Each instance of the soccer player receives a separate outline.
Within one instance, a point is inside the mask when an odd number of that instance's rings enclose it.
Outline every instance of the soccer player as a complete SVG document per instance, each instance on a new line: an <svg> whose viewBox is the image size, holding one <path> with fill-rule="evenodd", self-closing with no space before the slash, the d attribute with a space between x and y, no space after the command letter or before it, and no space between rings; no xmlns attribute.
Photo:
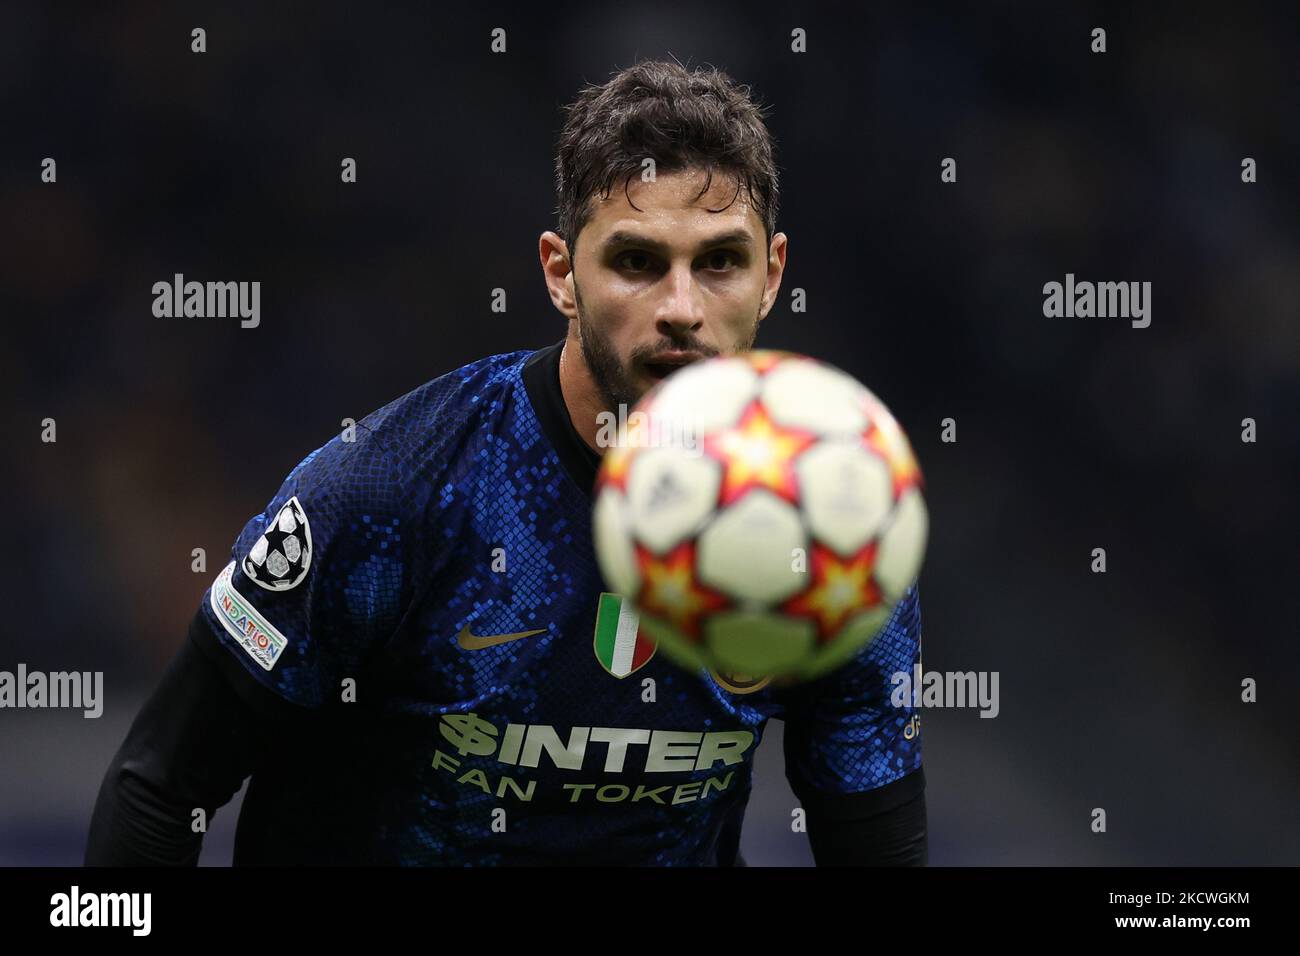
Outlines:
<svg viewBox="0 0 1300 956"><path fill-rule="evenodd" d="M547 348L490 356L439 377L382 408L306 457L237 538L231 560L205 594L183 647L137 718L103 781L90 828L87 864L195 864L201 849L195 811L211 816L251 776L237 828L234 863L743 865L738 846L755 751L770 717L784 721L785 773L804 811L816 863L923 864L928 851L920 739L911 708L891 706L890 674L912 670L920 652L919 596L913 583L879 636L843 667L810 683L785 685L681 668L656 651L607 591L594 559L590 524L599 414L634 404L653 384L692 360L747 349L778 294L788 242L775 228L779 186L770 136L748 90L719 72L647 60L585 90L567 110L557 156L558 228L539 237L540 262L552 302L567 321L566 338Z"/></svg>

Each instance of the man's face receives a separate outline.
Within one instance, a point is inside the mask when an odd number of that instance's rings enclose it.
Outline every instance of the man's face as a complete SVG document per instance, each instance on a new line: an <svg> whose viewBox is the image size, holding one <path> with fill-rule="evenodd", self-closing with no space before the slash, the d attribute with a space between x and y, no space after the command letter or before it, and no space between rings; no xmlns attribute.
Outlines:
<svg viewBox="0 0 1300 956"><path fill-rule="evenodd" d="M626 194L617 184L608 199L592 198L593 214L581 231L572 270L579 334L586 362L608 408L634 405L652 386L683 365L702 358L748 349L776 294L785 255L785 237L779 233L768 248L761 219L730 176L715 173L708 191L699 196L708 176L702 169L660 174L654 182L630 181Z"/></svg>

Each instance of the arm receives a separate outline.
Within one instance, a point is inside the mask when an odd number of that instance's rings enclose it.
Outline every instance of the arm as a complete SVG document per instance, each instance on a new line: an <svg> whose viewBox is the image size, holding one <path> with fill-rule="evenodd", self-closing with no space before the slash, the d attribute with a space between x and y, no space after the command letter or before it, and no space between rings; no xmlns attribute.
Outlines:
<svg viewBox="0 0 1300 956"><path fill-rule="evenodd" d="M862 796L871 799L856 801L852 798L804 799L810 845L817 866L923 866L928 864L928 837L923 769Z"/></svg>
<svg viewBox="0 0 1300 956"><path fill-rule="evenodd" d="M407 591L406 551L400 535L412 496L402 493L400 460L386 456L367 428L352 443L335 438L300 461L263 512L251 519L237 538L230 562L205 593L186 640L156 691L142 709L105 776L93 814L85 858L87 865L165 864L196 865L203 835L193 831L194 811L201 808L209 818L234 795L249 775L276 755L270 742L291 738L335 697L341 675L356 674L364 658L393 631L404 609Z"/></svg>
<svg viewBox="0 0 1300 956"><path fill-rule="evenodd" d="M214 640L201 613L191 623L189 635L158 686L139 713L103 779L92 817L85 856L86 866L125 865L196 866L203 834L192 829L194 809L202 807L209 822L217 808L227 803L264 756L266 734L262 732L272 702L258 700L257 693L266 691L249 681L239 690L201 647Z"/></svg>
<svg viewBox="0 0 1300 956"><path fill-rule="evenodd" d="M782 691L785 727L784 746L787 779L805 811L810 842L817 865L924 865L928 860L927 820L919 727L911 723L915 710L907 699L894 700L893 676L899 672L910 673L920 660L921 625L918 586L914 583L902 597L883 630L851 660L820 679Z"/></svg>

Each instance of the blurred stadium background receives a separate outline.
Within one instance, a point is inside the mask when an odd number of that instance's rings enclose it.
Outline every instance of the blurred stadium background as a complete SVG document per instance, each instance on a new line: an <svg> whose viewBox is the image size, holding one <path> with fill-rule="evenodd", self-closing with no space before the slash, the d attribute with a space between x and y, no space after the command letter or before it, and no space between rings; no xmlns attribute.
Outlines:
<svg viewBox="0 0 1300 956"><path fill-rule="evenodd" d="M66 712L0 711L0 864L78 864L100 776L247 518L262 508L292 466L341 427L424 381L485 354L544 346L564 333L538 274L536 236L553 225L552 151L561 103L641 55L723 67L768 102L783 175L781 227L792 241L782 297L758 341L830 359L868 383L908 428L927 478L933 539L921 580L926 669L1000 671L1001 715L932 710L923 716L932 864L1295 864L1300 858L1296 618L1300 381L1300 124L1295 7L1240 4L874 6L845 10L766 1L686 6L594 3L520 10L343 4L7 4L0 13L0 305L4 327L6 542L0 561L9 614L0 631L0 668L105 670L107 709L99 721ZM792 833L776 721L760 751L742 849L751 865L810 864L805 836ZM262 280L262 326L244 331L234 319L154 319L151 286L178 271L197 279ZM1042 285L1070 272L1082 279L1152 281L1153 323L1042 317ZM203 862L228 863L237 803L218 814ZM359 183L339 184L342 157L358 159ZM1259 680L1259 704L1239 703L1244 676ZM43 157L58 159L58 185L38 181ZM1089 573L1090 550L1107 548L1109 573ZM1088 52L1092 27L1108 29L1108 53ZM1090 833L1089 812L1106 807L1110 832ZM40 444L40 420L57 419L58 444ZM940 183L939 161L958 159L958 183ZM192 27L207 29L208 53L189 52ZM1258 420L1258 444L1240 442L1241 419ZM1240 182L1244 156L1258 160L1259 183ZM508 53L489 52L489 32L507 29ZM939 443L944 417L957 419L958 443ZM807 29L808 53L790 52L792 28ZM788 295L805 288L809 311L791 315ZM488 309L494 287L508 290L508 313ZM207 574L189 570L194 547L207 550Z"/></svg>

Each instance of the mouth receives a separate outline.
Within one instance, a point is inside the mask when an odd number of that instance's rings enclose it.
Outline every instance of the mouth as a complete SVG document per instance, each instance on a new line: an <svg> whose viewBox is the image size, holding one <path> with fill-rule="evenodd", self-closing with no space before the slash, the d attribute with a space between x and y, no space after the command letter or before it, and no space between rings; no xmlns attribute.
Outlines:
<svg viewBox="0 0 1300 956"><path fill-rule="evenodd" d="M660 381L679 369L700 360L704 357L701 353L684 351L670 351L660 353L642 362L642 366L648 375L656 381Z"/></svg>

